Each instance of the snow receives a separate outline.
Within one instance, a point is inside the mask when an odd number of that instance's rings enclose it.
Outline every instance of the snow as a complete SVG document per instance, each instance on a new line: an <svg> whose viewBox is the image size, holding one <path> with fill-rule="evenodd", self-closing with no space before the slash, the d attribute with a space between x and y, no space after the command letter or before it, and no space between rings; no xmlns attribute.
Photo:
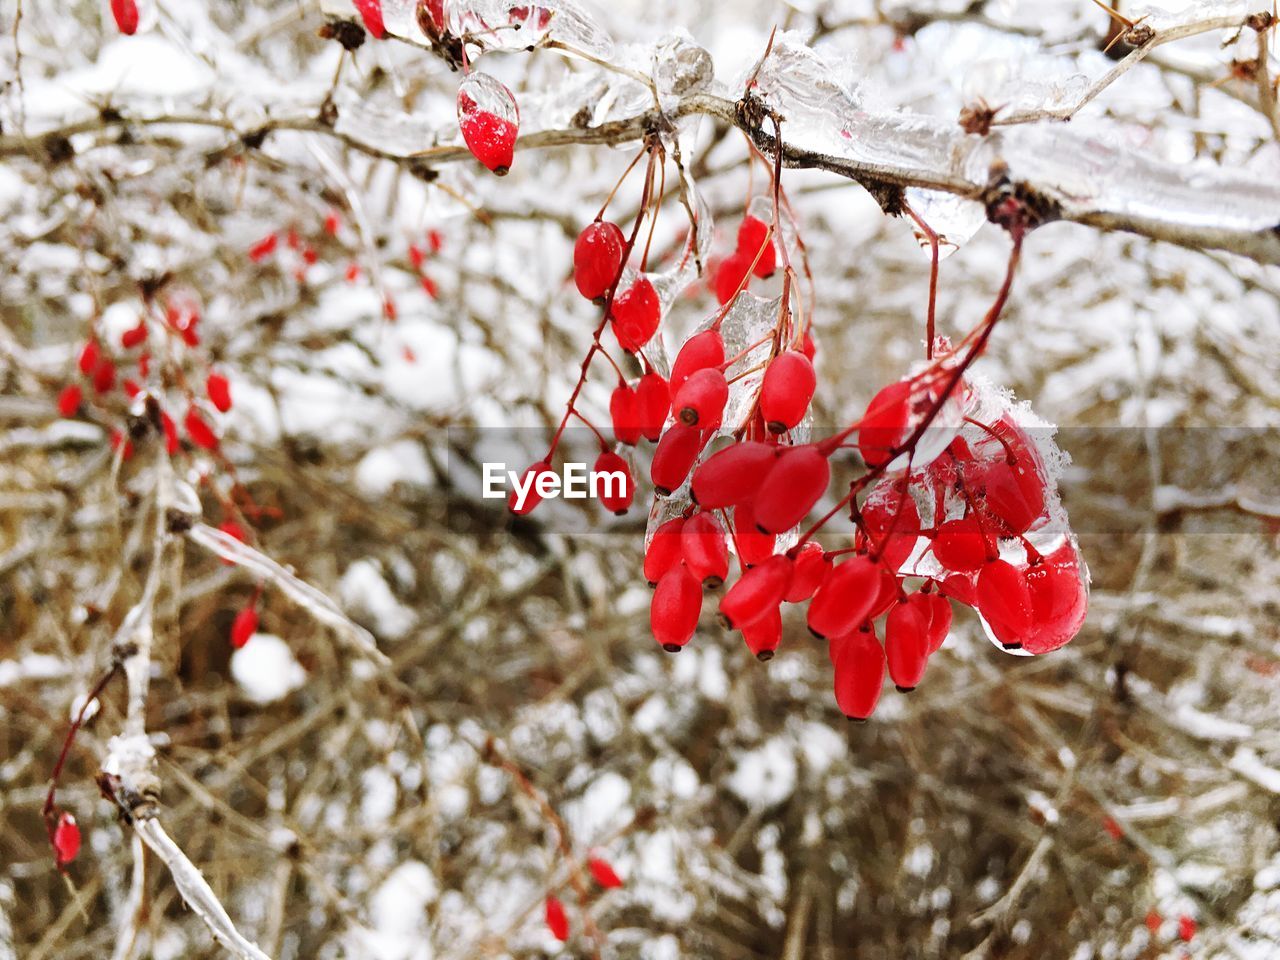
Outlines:
<svg viewBox="0 0 1280 960"><path fill-rule="evenodd" d="M794 750L790 740L778 737L768 740L758 749L745 752L737 758L734 770L727 782L728 789L750 806L767 808L778 804L790 797L795 790L798 772Z"/></svg>
<svg viewBox="0 0 1280 960"><path fill-rule="evenodd" d="M296 659L289 645L281 638L272 634L256 633L244 647L233 652L231 659L231 676L250 700L262 704L278 701L302 686L306 679L306 673Z"/></svg>
<svg viewBox="0 0 1280 960"><path fill-rule="evenodd" d="M350 565L339 582L337 590L339 598L346 608L369 619L375 633L388 638L397 639L403 638L416 624L417 616L412 610L398 600L373 560L362 560Z"/></svg>

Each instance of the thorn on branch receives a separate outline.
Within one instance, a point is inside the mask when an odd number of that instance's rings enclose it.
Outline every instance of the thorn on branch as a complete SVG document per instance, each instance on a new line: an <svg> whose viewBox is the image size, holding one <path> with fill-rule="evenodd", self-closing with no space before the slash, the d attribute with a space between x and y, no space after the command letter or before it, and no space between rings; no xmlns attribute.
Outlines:
<svg viewBox="0 0 1280 960"><path fill-rule="evenodd" d="M1034 190L1026 184L1011 181L1007 167L1002 163L992 165L989 182L980 199L986 208L988 220L1004 228L1012 234L1019 235L1024 234L1046 223L1061 219L1060 205L1054 200Z"/></svg>

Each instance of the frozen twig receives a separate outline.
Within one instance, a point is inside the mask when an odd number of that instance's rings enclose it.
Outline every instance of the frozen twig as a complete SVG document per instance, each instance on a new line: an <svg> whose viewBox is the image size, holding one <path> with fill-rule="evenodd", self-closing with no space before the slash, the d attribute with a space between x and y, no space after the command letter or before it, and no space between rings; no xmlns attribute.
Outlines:
<svg viewBox="0 0 1280 960"><path fill-rule="evenodd" d="M168 868L184 901L206 925L216 940L241 960L269 960L268 956L239 933L231 919L198 869L168 835L155 817L146 817L134 822L134 829L148 847Z"/></svg>
<svg viewBox="0 0 1280 960"><path fill-rule="evenodd" d="M375 639L369 631L350 620L331 599L318 589L302 580L271 558L250 546L219 530L202 523L196 523L187 533L189 539L228 561L242 566L274 584L318 620L333 629L340 638L379 666L389 666L389 660L377 648Z"/></svg>

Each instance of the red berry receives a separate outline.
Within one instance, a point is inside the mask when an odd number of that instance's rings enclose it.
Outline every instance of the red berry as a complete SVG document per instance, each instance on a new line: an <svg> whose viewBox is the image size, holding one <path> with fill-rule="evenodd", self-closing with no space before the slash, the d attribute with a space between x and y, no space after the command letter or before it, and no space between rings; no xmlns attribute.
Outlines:
<svg viewBox="0 0 1280 960"><path fill-rule="evenodd" d="M725 360L723 340L719 331L715 329L708 329L694 335L687 340L681 348L672 367L670 385L673 396L691 375L705 368L723 366Z"/></svg>
<svg viewBox="0 0 1280 960"><path fill-rule="evenodd" d="M341 227L341 221L337 211L330 211L327 215L324 222L323 227L325 233L332 237L336 237Z"/></svg>
<svg viewBox="0 0 1280 960"><path fill-rule="evenodd" d="M849 720L864 721L872 715L880 697L885 675L886 655L869 626L832 642L835 697L839 709Z"/></svg>
<svg viewBox="0 0 1280 960"><path fill-rule="evenodd" d="M741 289L745 289L750 276L751 258L739 252L724 259L716 269L713 285L718 302L723 305L729 302Z"/></svg>
<svg viewBox="0 0 1280 960"><path fill-rule="evenodd" d="M702 588L697 579L683 563L679 563L666 572L658 582L651 602L650 619L651 630L658 643L668 652L677 652L689 641L696 629L702 606Z"/></svg>
<svg viewBox="0 0 1280 960"><path fill-rule="evenodd" d="M111 0L111 10L119 31L125 35L134 35L139 25L139 15L136 0Z"/></svg>
<svg viewBox="0 0 1280 960"><path fill-rule="evenodd" d="M547 926L554 937L562 942L567 941L569 937L569 922L562 902L554 896L549 896L546 901L545 908L545 918Z"/></svg>
<svg viewBox="0 0 1280 960"><path fill-rule="evenodd" d="M899 381L882 388L870 401L861 421L858 444L860 453L868 466L881 466L891 460L891 452L908 438L907 427L911 417L912 387L910 381Z"/></svg>
<svg viewBox="0 0 1280 960"><path fill-rule="evenodd" d="M230 644L235 649L239 649L245 646L257 630L259 621L258 613L253 606L248 606L239 611L234 619L230 633Z"/></svg>
<svg viewBox="0 0 1280 960"><path fill-rule="evenodd" d="M655 532L645 552L643 568L644 577L650 585L656 585L664 574L680 562L683 554L682 540L680 535L686 521L684 517L676 517L660 525Z"/></svg>
<svg viewBox="0 0 1280 960"><path fill-rule="evenodd" d="M271 233L254 244L249 250L248 255L251 261L256 263L261 262L273 253L277 247L278 239L276 233Z"/></svg>
<svg viewBox="0 0 1280 960"><path fill-rule="evenodd" d="M63 388L58 397L57 404L60 415L65 418L70 418L79 410L83 397L82 388L77 384L69 384Z"/></svg>
<svg viewBox="0 0 1280 960"><path fill-rule="evenodd" d="M663 496L668 496L683 484L704 444L703 432L699 429L677 422L661 436L651 462L650 477L657 492Z"/></svg>
<svg viewBox="0 0 1280 960"><path fill-rule="evenodd" d="M690 426L697 426L704 430L713 430L718 428L722 422L724 408L728 400L729 388L723 372L713 368L705 368L692 374L674 394L672 405L681 421Z"/></svg>
<svg viewBox="0 0 1280 960"><path fill-rule="evenodd" d="M414 269L420 271L425 262L426 256L425 252L418 246L412 243L408 245L407 254Z"/></svg>
<svg viewBox="0 0 1280 960"><path fill-rule="evenodd" d="M618 442L629 445L634 445L640 441L641 429L639 419L637 393L627 383L620 383L611 395L609 408L613 431Z"/></svg>
<svg viewBox="0 0 1280 960"><path fill-rule="evenodd" d="M772 659L781 640L782 634L782 620L780 607L773 607L762 618L742 627L741 631L745 643L753 655L762 662Z"/></svg>
<svg viewBox="0 0 1280 960"><path fill-rule="evenodd" d="M941 589L944 595L970 607L975 607L977 603L976 582L976 575L952 574L944 578L941 584Z"/></svg>
<svg viewBox="0 0 1280 960"><path fill-rule="evenodd" d="M720 586L728 575L729 563L725 531L718 520L711 513L696 513L686 521L680 534L682 556L691 573L707 588L714 589Z"/></svg>
<svg viewBox="0 0 1280 960"><path fill-rule="evenodd" d="M423 275L420 279L420 283L425 293L433 300L438 298L438 284L429 276Z"/></svg>
<svg viewBox="0 0 1280 960"><path fill-rule="evenodd" d="M1153 909L1148 912L1145 918L1145 924L1150 932L1154 935L1158 934L1160 928L1164 920L1159 913Z"/></svg>
<svg viewBox="0 0 1280 960"><path fill-rule="evenodd" d="M1024 573L1006 561L997 559L987 563L979 573L976 584L977 610L994 629L1002 628L1011 639L1003 641L1007 647L1019 647L1031 623L1032 612L1030 595Z"/></svg>
<svg viewBox="0 0 1280 960"><path fill-rule="evenodd" d="M842 637L856 629L867 617L881 593L881 568L867 557L859 556L834 566L815 593L807 611L807 623L810 631L820 638Z"/></svg>
<svg viewBox="0 0 1280 960"><path fill-rule="evenodd" d="M938 593L916 593L911 599L919 604L927 616L928 620L927 632L929 640L930 654L935 653L944 643L952 623L952 610L947 598Z"/></svg>
<svg viewBox="0 0 1280 960"><path fill-rule="evenodd" d="M161 417L162 425L165 436L166 451L171 457L179 448L179 438L176 426L170 415L166 412L161 411Z"/></svg>
<svg viewBox="0 0 1280 960"><path fill-rule="evenodd" d="M792 563L789 558L779 555L771 557L760 564L745 571L724 596L719 605L720 620L729 629L743 629L768 615L779 607L790 585L792 576Z"/></svg>
<svg viewBox="0 0 1280 960"><path fill-rule="evenodd" d="M980 569L988 559L988 553L993 547L988 537L984 535L980 524L975 517L970 516L946 521L939 526L932 541L932 550L935 558L947 571L968 572Z"/></svg>
<svg viewBox="0 0 1280 960"><path fill-rule="evenodd" d="M67 812L62 812L59 817L53 833L52 841L55 851L57 866L62 867L74 860L78 854L81 844L81 835L78 825L74 816Z"/></svg>
<svg viewBox="0 0 1280 960"><path fill-rule="evenodd" d="M770 363L764 374L759 396L760 410L771 433L782 433L795 427L803 417L808 408L816 387L816 377L811 363L803 353L791 350L781 354Z"/></svg>
<svg viewBox="0 0 1280 960"><path fill-rule="evenodd" d="M803 445L783 452L766 474L753 500L753 508L757 528L766 533L780 534L794 527L805 517L826 491L830 481L830 469L828 460L815 445Z"/></svg>
<svg viewBox="0 0 1280 960"><path fill-rule="evenodd" d="M815 360L816 346L810 327L806 326L802 337L800 349L803 354L809 359L811 363Z"/></svg>
<svg viewBox="0 0 1280 960"><path fill-rule="evenodd" d="M737 505L734 510L734 542L738 552L740 562L749 567L762 563L774 555L777 539L775 535L762 533L756 527L752 502L747 501Z"/></svg>
<svg viewBox="0 0 1280 960"><path fill-rule="evenodd" d="M86 342L78 358L78 368L84 376L91 376L98 365L100 357L100 349L97 341L92 339Z"/></svg>
<svg viewBox="0 0 1280 960"><path fill-rule="evenodd" d="M887 567L897 570L905 563L914 550L921 528L919 511L914 499L901 481L883 481L874 488L861 508L863 525L870 541L869 552L879 557Z"/></svg>
<svg viewBox="0 0 1280 960"><path fill-rule="evenodd" d="M198 446L211 451L216 451L219 446L219 441L213 430L194 406L188 409L184 422L184 427L189 438Z"/></svg>
<svg viewBox="0 0 1280 960"><path fill-rule="evenodd" d="M711 456L694 471L691 492L693 500L705 509L721 509L743 503L755 494L768 470L778 455L778 447L758 441L744 441L722 449Z"/></svg>
<svg viewBox="0 0 1280 960"><path fill-rule="evenodd" d="M381 0L353 0L353 4L363 20L366 30L376 39L382 39L385 34L385 29L382 10Z"/></svg>
<svg viewBox="0 0 1280 960"><path fill-rule="evenodd" d="M145 322L140 322L137 326L125 331L121 336L121 341L123 349L131 349L140 345L146 340L148 334L148 330Z"/></svg>
<svg viewBox="0 0 1280 960"><path fill-rule="evenodd" d="M1019 462L1015 467L1002 459L998 461L967 467L964 472L965 480L974 494L982 498L981 505L984 513L992 518L1006 535L1015 536L1024 533L1043 514L1045 505L1044 493L1046 482L1032 464Z"/></svg>
<svg viewBox="0 0 1280 960"><path fill-rule="evenodd" d="M225 534L243 543L248 541L243 529L238 523L233 520L228 520L219 525L219 530ZM223 558L222 563L229 566L235 566L235 561Z"/></svg>
<svg viewBox="0 0 1280 960"><path fill-rule="evenodd" d="M1088 606L1088 592L1074 547L1068 543L1030 568L1025 576L1031 602L1032 622L1023 644L1025 651L1034 654L1047 653L1066 644L1077 634L1085 619Z"/></svg>
<svg viewBox="0 0 1280 960"><path fill-rule="evenodd" d="M813 596L830 570L832 565L821 546L813 541L806 541L803 545L791 552L793 563L793 576L791 585L784 598L787 602L796 603L808 600Z"/></svg>
<svg viewBox="0 0 1280 960"><path fill-rule="evenodd" d="M598 885L605 889L619 888L623 886L623 882L609 863L600 858L589 858L588 863L589 870Z"/></svg>
<svg viewBox="0 0 1280 960"><path fill-rule="evenodd" d="M100 394L106 393L114 387L117 373L115 365L111 360L104 357L100 359L93 373L93 385L96 392Z"/></svg>
<svg viewBox="0 0 1280 960"><path fill-rule="evenodd" d="M660 438L670 410L670 395L668 383L657 372L651 371L640 378L636 388L636 406L642 435L652 442Z"/></svg>
<svg viewBox="0 0 1280 960"><path fill-rule="evenodd" d="M618 515L625 514L633 501L634 493L634 481L631 475L630 468L625 459L613 451L603 451L594 463L593 472L600 484L600 501L605 508Z"/></svg>
<svg viewBox="0 0 1280 960"><path fill-rule="evenodd" d="M737 252L747 258L748 264L755 260L754 274L760 278L767 278L776 271L776 249L769 235L769 226L757 217L747 215L739 226L737 241Z"/></svg>
<svg viewBox="0 0 1280 960"><path fill-rule="evenodd" d="M611 312L613 332L623 349L633 353L638 352L653 336L659 326L661 307L657 292L647 277L641 276L613 301Z"/></svg>
<svg viewBox="0 0 1280 960"><path fill-rule="evenodd" d="M1184 914L1179 917L1178 922L1178 935L1181 940L1185 942L1189 942L1195 937L1197 930L1197 924L1193 917Z"/></svg>
<svg viewBox="0 0 1280 960"><path fill-rule="evenodd" d="M885 626L885 649L889 674L895 685L902 692L910 691L918 685L923 676L930 651L929 644L928 624L919 605L903 601L894 606L889 612Z"/></svg>
<svg viewBox="0 0 1280 960"><path fill-rule="evenodd" d="M508 172L513 161L514 148L518 133L519 113L515 99L508 88L488 74L472 72L463 80L458 92L457 111L459 125L465 144L476 159L495 174L502 176Z"/></svg>
<svg viewBox="0 0 1280 960"><path fill-rule="evenodd" d="M226 413L231 409L232 405L229 382L224 375L211 371L206 380L206 391L210 401L219 412Z"/></svg>
<svg viewBox="0 0 1280 960"><path fill-rule="evenodd" d="M574 248L574 278L579 293L588 300L598 300L606 296L617 280L623 266L626 242L620 228L612 222L598 220L585 227L576 240Z"/></svg>
<svg viewBox="0 0 1280 960"><path fill-rule="evenodd" d="M527 490L524 499L521 503L518 490L513 488L508 498L508 509L513 513L519 515L525 515L532 511L542 500L543 495L538 488L540 475L547 474L554 476L554 472L546 461L537 461L525 470L519 482L519 488Z"/></svg>
<svg viewBox="0 0 1280 960"><path fill-rule="evenodd" d="M140 386L134 381L130 379L126 379L122 384L122 389L126 396L131 400L138 396L142 391Z"/></svg>

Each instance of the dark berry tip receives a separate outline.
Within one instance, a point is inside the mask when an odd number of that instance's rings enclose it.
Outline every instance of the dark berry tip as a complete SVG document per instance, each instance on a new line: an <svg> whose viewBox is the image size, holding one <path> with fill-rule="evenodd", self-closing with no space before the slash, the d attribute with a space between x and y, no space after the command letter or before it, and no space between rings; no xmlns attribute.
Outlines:
<svg viewBox="0 0 1280 960"><path fill-rule="evenodd" d="M895 685L895 689L900 693L906 694L912 692L915 688L914 686L910 687L899 685Z"/></svg>
<svg viewBox="0 0 1280 960"><path fill-rule="evenodd" d="M760 662L767 662L773 659L775 655L775 651L771 650L762 650L755 655Z"/></svg>
<svg viewBox="0 0 1280 960"><path fill-rule="evenodd" d="M1002 645L1005 650L1013 650L1022 649L1023 645L1021 642L1017 642L1013 643L1003 643Z"/></svg>
<svg viewBox="0 0 1280 960"><path fill-rule="evenodd" d="M680 652L682 648L679 644L669 643L663 645L663 649L667 652L672 654Z"/></svg>

